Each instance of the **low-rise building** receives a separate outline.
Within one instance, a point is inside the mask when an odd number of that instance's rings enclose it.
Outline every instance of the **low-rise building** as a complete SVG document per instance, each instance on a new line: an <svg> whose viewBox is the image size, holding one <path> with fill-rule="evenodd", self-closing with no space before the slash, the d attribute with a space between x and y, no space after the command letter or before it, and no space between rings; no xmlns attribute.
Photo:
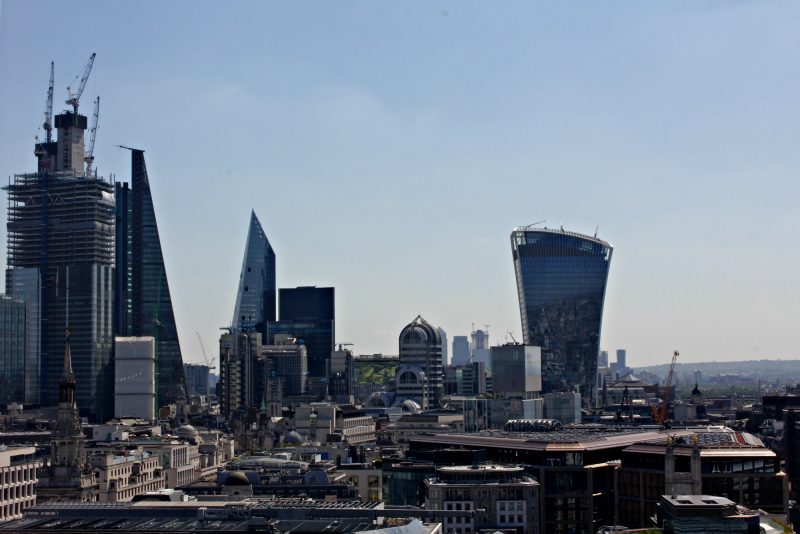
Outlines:
<svg viewBox="0 0 800 534"><path fill-rule="evenodd" d="M427 478L425 482L426 490L425 507L430 510L456 511L464 513L443 517L443 534L459 534L500 529L529 534L539 534L539 484L520 466L485 465L441 467L437 469L436 476Z"/></svg>
<svg viewBox="0 0 800 534"><path fill-rule="evenodd" d="M90 453L89 460L96 480L99 484L99 502L124 502L132 500L135 496L165 488L165 481L159 458L151 452L140 449L132 450L118 450L103 452Z"/></svg>
<svg viewBox="0 0 800 534"><path fill-rule="evenodd" d="M24 510L36 504L35 486L37 481L37 470L40 464L35 458L35 447L9 447L3 446L0 450L0 521L21 518Z"/></svg>

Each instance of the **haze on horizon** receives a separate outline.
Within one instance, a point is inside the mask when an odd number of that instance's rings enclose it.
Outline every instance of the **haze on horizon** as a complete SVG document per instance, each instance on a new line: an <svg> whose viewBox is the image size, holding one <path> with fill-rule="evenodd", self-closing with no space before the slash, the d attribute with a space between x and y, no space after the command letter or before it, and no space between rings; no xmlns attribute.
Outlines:
<svg viewBox="0 0 800 534"><path fill-rule="evenodd" d="M276 252L278 287L336 286L337 341L355 343L355 353L396 353L399 330L419 313L453 337L489 323L492 342L505 341L507 330L522 338L509 239L512 228L537 221L600 237L614 245L604 316L602 348L626 348L632 367L668 362L674 348L685 362L800 357L800 249L797 244L800 153L797 149L800 83L800 4L788 2L543 3L415 2L153 2L117 3L4 0L0 5L0 159L5 175L36 170L32 144L42 117L50 60L56 63L55 110L64 109L65 89L94 50L98 56L80 108L87 115L96 94L103 96L94 160L103 176L129 180L129 154L114 145L144 148L185 361L202 361L195 331L199 331L210 354L216 357L219 328L230 323L251 208L256 212ZM5 192L1 221L5 237Z"/></svg>

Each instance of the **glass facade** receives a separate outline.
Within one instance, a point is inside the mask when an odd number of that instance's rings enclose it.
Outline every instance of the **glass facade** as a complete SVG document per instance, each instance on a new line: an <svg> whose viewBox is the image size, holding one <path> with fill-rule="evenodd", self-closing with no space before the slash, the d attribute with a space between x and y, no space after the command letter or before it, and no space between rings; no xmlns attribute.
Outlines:
<svg viewBox="0 0 800 534"><path fill-rule="evenodd" d="M180 393L186 390L181 350L174 315L155 213L143 151L132 149L131 185L117 183L116 240L116 274L115 287L117 291L114 313L116 336L153 336L156 342L156 380L157 406L174 403Z"/></svg>
<svg viewBox="0 0 800 534"><path fill-rule="evenodd" d="M526 227L515 229L510 236L521 315L524 343L541 347L543 392L573 391L579 390L585 402L591 402L594 392L606 282L613 249L611 245L597 238L571 232L541 228Z"/></svg>
<svg viewBox="0 0 800 534"><path fill-rule="evenodd" d="M491 356L494 393L509 397L530 398L532 394L538 393L541 389L542 384L541 367L541 348L532 346L510 344L491 348Z"/></svg>
<svg viewBox="0 0 800 534"><path fill-rule="evenodd" d="M280 321L269 325L268 341L272 344L275 334L287 334L302 340L307 350L309 375L313 377L326 377L328 365L335 342L335 289L331 287L304 286L293 288L283 288L279 289Z"/></svg>
<svg viewBox="0 0 800 534"><path fill-rule="evenodd" d="M0 295L0 402L4 405L13 402L23 403L24 399L25 373L25 357L26 353L25 340L25 305L23 301Z"/></svg>
<svg viewBox="0 0 800 534"><path fill-rule="evenodd" d="M265 324L276 320L276 256L255 213L251 211L251 217L243 263L236 300L232 326L239 330L255 330L266 336Z"/></svg>

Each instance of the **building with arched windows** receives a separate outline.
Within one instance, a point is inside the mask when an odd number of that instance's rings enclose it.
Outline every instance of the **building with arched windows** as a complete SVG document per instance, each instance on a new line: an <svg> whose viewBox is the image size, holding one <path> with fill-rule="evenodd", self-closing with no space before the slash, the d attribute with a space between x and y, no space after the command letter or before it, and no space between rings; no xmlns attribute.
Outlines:
<svg viewBox="0 0 800 534"><path fill-rule="evenodd" d="M396 389L397 395L414 401L420 405L423 410L438 407L439 402L443 395L442 340L439 330L421 317L418 316L402 330L399 337L399 365L396 375Z"/></svg>

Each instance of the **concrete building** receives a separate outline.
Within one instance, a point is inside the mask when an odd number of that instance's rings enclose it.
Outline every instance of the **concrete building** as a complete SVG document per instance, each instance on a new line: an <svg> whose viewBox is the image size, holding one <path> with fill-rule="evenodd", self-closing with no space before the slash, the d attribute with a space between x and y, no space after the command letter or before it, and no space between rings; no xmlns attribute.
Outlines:
<svg viewBox="0 0 800 534"><path fill-rule="evenodd" d="M333 351L329 362L328 377L328 393L332 401L341 404L351 404L355 403L354 387L356 382L356 375L355 358L351 350L347 349L345 345L339 345L338 350Z"/></svg>
<svg viewBox="0 0 800 534"><path fill-rule="evenodd" d="M658 505L658 523L662 528L664 534L702 534L761 533L759 513L745 508L724 497L694 494L689 495L677 494L661 495Z"/></svg>
<svg viewBox="0 0 800 534"><path fill-rule="evenodd" d="M424 506L428 509L463 512L443 519L443 534L458 534L476 532L487 532L500 529L529 534L539 534L539 484L520 466L485 465L441 467L436 470L436 476L425 479L426 497Z"/></svg>
<svg viewBox="0 0 800 534"><path fill-rule="evenodd" d="M37 482L37 470L40 464L35 455L36 451L35 447L19 446L9 447L0 445L0 522L21 518L24 510L36 504L35 486Z"/></svg>
<svg viewBox="0 0 800 534"><path fill-rule="evenodd" d="M354 464L348 464L346 463L336 467L337 472L345 474L348 478L349 482L355 486L358 490L359 498L363 501L379 502L383 500L383 492L382 469L375 467L372 463L364 464L360 463Z"/></svg>
<svg viewBox="0 0 800 534"><path fill-rule="evenodd" d="M95 479L99 484L99 502L124 502L132 500L135 496L165 488L164 474L158 456L149 451L138 448L133 450L117 447L116 450L95 450L90 454L89 459Z"/></svg>
<svg viewBox="0 0 800 534"><path fill-rule="evenodd" d="M115 418L126 417L139 418L150 421L155 419L156 409L155 338L149 337L115 337L115 399L114 414Z"/></svg>
<svg viewBox="0 0 800 534"><path fill-rule="evenodd" d="M376 439L375 428L375 420L363 410L350 405L336 405L332 403L319 402L307 404L296 407L294 422L296 432L307 441L323 444L333 441L354 445L365 443L374 443Z"/></svg>
<svg viewBox="0 0 800 534"><path fill-rule="evenodd" d="M449 347L447 335L443 328L439 327L437 329L441 339L442 355L442 366L443 368L449 365L450 362L449 357Z"/></svg>
<svg viewBox="0 0 800 534"><path fill-rule="evenodd" d="M393 429L393 443L400 445L407 445L410 440L414 437L421 434L434 434L464 432L464 418L463 414L451 411L443 411L430 411L417 414L409 414L403 415L396 421L390 424L388 428Z"/></svg>

